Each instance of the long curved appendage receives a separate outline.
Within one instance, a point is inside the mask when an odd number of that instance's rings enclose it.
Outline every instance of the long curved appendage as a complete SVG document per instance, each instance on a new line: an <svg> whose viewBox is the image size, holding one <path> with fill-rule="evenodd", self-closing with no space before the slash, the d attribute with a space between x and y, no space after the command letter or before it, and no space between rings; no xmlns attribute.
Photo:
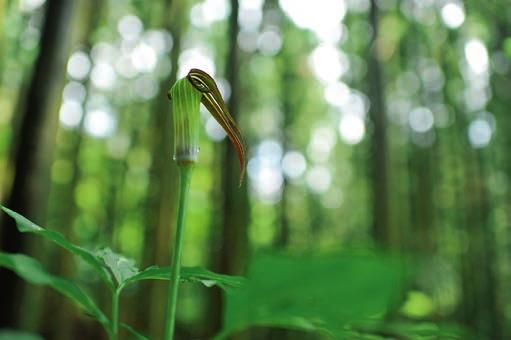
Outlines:
<svg viewBox="0 0 511 340"><path fill-rule="evenodd" d="M244 178L246 165L246 147L240 130L230 113L226 104L222 97L220 92L213 78L203 71L198 69L192 69L188 74L187 78L195 88L203 93L201 101L215 119L222 127L233 144L236 150L240 164L240 186Z"/></svg>

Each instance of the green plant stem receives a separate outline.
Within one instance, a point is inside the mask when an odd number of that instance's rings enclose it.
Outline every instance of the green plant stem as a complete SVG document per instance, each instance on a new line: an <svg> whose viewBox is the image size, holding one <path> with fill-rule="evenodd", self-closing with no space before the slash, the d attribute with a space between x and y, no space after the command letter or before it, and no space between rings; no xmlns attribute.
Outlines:
<svg viewBox="0 0 511 340"><path fill-rule="evenodd" d="M169 286L167 312L165 335L165 340L172 340L174 335L177 299L180 280L181 256L182 244L185 219L185 215L187 207L187 199L191 175L193 167L192 163L186 163L184 164L179 164L179 184L180 188L178 210L174 243L171 267L171 273Z"/></svg>
<svg viewBox="0 0 511 340"><path fill-rule="evenodd" d="M119 322L119 300L121 289L116 289L112 296L112 329L110 339L113 340L117 340L118 338Z"/></svg>

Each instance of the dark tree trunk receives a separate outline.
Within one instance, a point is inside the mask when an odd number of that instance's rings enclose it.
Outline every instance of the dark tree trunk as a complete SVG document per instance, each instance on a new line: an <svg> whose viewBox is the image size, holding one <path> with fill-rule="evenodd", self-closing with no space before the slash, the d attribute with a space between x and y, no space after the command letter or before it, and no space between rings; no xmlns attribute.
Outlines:
<svg viewBox="0 0 511 340"><path fill-rule="evenodd" d="M457 139L455 151L460 160L460 178L457 189L458 208L455 213L458 217L457 223L462 232L460 241L463 250L459 253L462 297L459 306L459 318L474 334L479 339L502 339L502 314L499 306L497 293L498 285L498 274L496 270L495 239L490 216L490 209L491 203L486 171L484 167L486 150L474 150L468 142L466 134L469 124L466 113L457 109L452 135ZM445 54L441 63L444 70L458 68L458 61L455 56ZM456 103L452 99L453 95L449 79L445 86L445 102L452 107L456 107ZM452 33L449 38L453 42L455 37Z"/></svg>
<svg viewBox="0 0 511 340"><path fill-rule="evenodd" d="M247 183L243 183L242 187L237 186L240 172L238 159L234 148L227 140L224 144L222 187L224 196L222 214L223 220L222 245L220 259L220 272L228 274L243 274L247 253L248 239L247 232L249 220ZM231 6L232 12L229 25L229 51L226 69L226 77L231 87L231 94L228 106L232 115L237 122L240 122L240 102L241 90L240 85L239 50L236 41L239 30L238 23L238 0L231 0Z"/></svg>
<svg viewBox="0 0 511 340"><path fill-rule="evenodd" d="M239 164L236 153L232 145L226 140L222 146L222 156L221 191L222 197L220 210L222 218L222 228L218 240L217 257L213 265L217 271L227 274L242 274L248 255L248 239L247 232L249 220L247 182L238 188L239 170ZM229 110L235 121L240 122L240 71L239 49L237 45L237 38L239 30L238 21L239 4L237 0L231 0L231 14L229 20L229 43L227 59L225 68L227 80L231 87L231 94L228 104ZM221 328L222 317L224 309L224 303L220 290L216 290L210 301L210 311L209 315L213 317L210 321L213 329L217 331Z"/></svg>
<svg viewBox="0 0 511 340"><path fill-rule="evenodd" d="M503 339L507 338L503 312L504 307L503 300L500 295L498 252L496 237L496 222L492 217L492 208L499 205L492 199L488 181L490 175L486 167L493 162L492 152L496 148L490 144L487 148L474 150L467 154L470 160L465 167L465 183L467 212L466 227L468 246L466 253L462 255L463 298L461 308L463 320L467 326L473 328L479 339ZM500 76L496 73L491 74L491 87L493 95L489 105L497 120L498 131L505 131L507 127L511 126L509 118L509 104L511 100L508 91L503 91L509 83L509 71L506 76ZM495 32L493 42L490 46L490 51L501 51L509 30L505 22L497 19L494 28ZM503 167L509 183L511 164L507 147L503 155ZM478 8L484 13L495 18L503 18L496 7L489 7L494 10ZM510 146L509 134L503 133L496 136L505 147ZM502 236L507 236L509 228L505 232ZM510 191L508 186L508 196Z"/></svg>
<svg viewBox="0 0 511 340"><path fill-rule="evenodd" d="M492 304L494 321L494 331L493 335L505 339L510 337L510 325L504 321L503 311L505 307L504 302L509 295L504 287L509 287L509 277L499 271L500 263L508 261L510 252L509 246L511 242L510 234L511 226L511 157L509 150L511 143L511 135L507 133L499 133L499 131L508 131L511 126L511 118L509 114L509 108L511 104L511 95L508 90L511 85L511 72L509 68L505 74L499 74L495 72L491 75L492 99L488 105L489 109L496 117L498 131L492 144L497 145L492 147L494 157L498 167L506 177L506 193L499 199L495 199L489 204L488 209L503 206L506 212L506 221L503 226L499 225L495 218L490 223L493 227L487 237L488 252L493 261L492 266L486 270L493 270L493 288L490 296L493 300ZM495 7L490 15L499 19L496 23L494 29L494 42L490 47L490 51L503 51L506 39L510 33L510 28L508 23L500 13L507 8L505 4L501 4L501 8ZM508 247L500 247L501 243Z"/></svg>
<svg viewBox="0 0 511 340"><path fill-rule="evenodd" d="M7 201L7 207L19 212L38 223L44 224L49 187L49 169L52 158L57 117L55 108L58 98L59 86L62 79L68 54L68 45L75 1L71 0L52 0L47 3L44 23L40 43L40 49L25 100L26 104L23 110L20 130L14 140L13 154L15 173L9 197ZM0 274L2 278L2 293L0 299L0 326L13 326L19 312L20 282L12 273L2 270ZM12 219L3 219L2 228L1 250L12 252L20 252L24 250L23 236L17 232Z"/></svg>
<svg viewBox="0 0 511 340"><path fill-rule="evenodd" d="M70 182L60 189L57 185L52 188L52 196L60 202L67 202L64 204L53 204L49 210L49 221L54 217L59 221L60 232L72 239L72 227L79 211L74 196L76 188L82 176L79 161L80 152L84 138L84 124L87 114L85 110L76 129L71 131L60 131L64 134L60 140L64 140L65 146L60 153L62 158L68 159L72 167ZM75 307L68 304L62 305L60 300L56 301L49 299L49 303L44 306L40 324L45 334L50 334L53 339L68 339L74 334L76 315ZM85 45L85 52L89 53L92 48L90 38L102 16L102 1L92 0L78 5L81 15L84 19L84 26L79 28L77 43ZM63 254L52 248L47 251L46 255L51 265L51 269L66 277L70 277L74 271L72 254ZM89 92L89 80L84 84Z"/></svg>
<svg viewBox="0 0 511 340"><path fill-rule="evenodd" d="M296 81L295 78L296 77L295 70L296 65L294 61L292 51L287 51L285 45L280 57L282 70L281 72L280 87L282 118L282 149L284 153L288 151L291 142L290 139L289 127L292 122L293 101L294 97L289 92L291 88L289 85ZM286 247L289 243L291 233L288 215L288 207L289 203L288 198L288 181L285 177L282 186L282 193L280 205L280 229L277 231L274 243L277 247ZM281 21L285 20L283 13L281 14ZM288 26L285 24L282 26ZM284 27L281 29L284 31Z"/></svg>
<svg viewBox="0 0 511 340"><path fill-rule="evenodd" d="M465 167L465 194L467 198L467 212L466 227L468 246L466 254L462 255L462 275L465 285L463 300L464 305L462 309L465 323L474 329L478 337L482 339L502 339L501 316L498 307L496 292L497 286L497 275L494 269L495 265L495 243L493 231L490 223L490 213L489 194L486 181L486 177L482 162L483 151L475 150L468 154L471 160Z"/></svg>
<svg viewBox="0 0 511 340"><path fill-rule="evenodd" d="M410 178L411 214L411 234L414 236L409 240L412 244L413 250L418 252L423 255L434 254L435 243L435 239L433 231L434 214L433 195L434 182L432 177L433 173L431 155L433 146L423 147L411 146L410 155L410 164L411 174Z"/></svg>
<svg viewBox="0 0 511 340"><path fill-rule="evenodd" d="M386 120L384 93L384 89L382 79L382 67L378 58L377 43L378 45L379 30L378 9L376 0L371 0L370 15L369 20L373 32L373 36L368 53L368 74L369 94L371 105L369 111L369 115L373 128L371 140L370 167L370 177L372 181L373 219L373 236L376 242L382 246L389 246L391 242L391 236L388 221L388 200L389 196L388 192L387 159Z"/></svg>
<svg viewBox="0 0 511 340"><path fill-rule="evenodd" d="M437 163L434 162L435 150L438 144L436 140L430 145L418 145L412 142L408 150L410 205L409 237L407 240L408 248L423 255L429 255L434 254L435 250L434 220L435 212L434 198L435 178L433 165ZM426 41L423 33L417 25L413 24L409 28L409 37L405 40L403 52L406 63L404 66L416 72L420 72L417 65L420 58L431 53L428 42ZM417 141L418 140L431 137L411 131ZM433 134L436 132L433 127L425 134ZM426 95L423 91L418 93L422 96ZM422 104L420 100L417 104Z"/></svg>

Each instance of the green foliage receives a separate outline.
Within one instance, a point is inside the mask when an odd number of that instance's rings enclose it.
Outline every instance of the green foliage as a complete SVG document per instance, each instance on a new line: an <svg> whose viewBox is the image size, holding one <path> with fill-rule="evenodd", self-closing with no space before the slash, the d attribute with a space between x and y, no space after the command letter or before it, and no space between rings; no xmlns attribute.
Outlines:
<svg viewBox="0 0 511 340"><path fill-rule="evenodd" d="M225 290L242 287L245 282L245 279L241 277L214 273L203 268L199 267L182 267L180 275L182 281L195 282L200 283L207 287L218 286ZM170 276L170 267L164 267L152 266L131 277L123 283L125 285L144 280L169 280Z"/></svg>
<svg viewBox="0 0 511 340"><path fill-rule="evenodd" d="M170 280L171 266L162 267L156 266L151 266L141 271L137 267L135 261L120 254L115 253L109 248L104 248L97 251L96 254L104 263L108 268L114 277L118 285L117 291L120 291L129 285L140 281L149 280ZM207 287L217 286L225 290L242 287L245 281L243 277L219 274L212 272L200 267L182 267L180 275L181 282L192 282L199 283Z"/></svg>
<svg viewBox="0 0 511 340"><path fill-rule="evenodd" d="M56 244L72 253L74 255L80 258L89 264L94 268L100 277L110 288L114 287L113 281L107 269L103 264L100 259L91 252L81 247L75 245L68 241L61 233L43 228L39 226L17 213L7 208L2 206L1 209L15 220L18 230L23 233L32 233L42 237Z"/></svg>
<svg viewBox="0 0 511 340"><path fill-rule="evenodd" d="M108 247L99 250L96 252L96 256L103 260L105 266L107 266L114 277L118 285L120 285L130 278L138 273L138 269L135 264L135 261L127 258L121 255L114 252Z"/></svg>
<svg viewBox="0 0 511 340"><path fill-rule="evenodd" d="M23 279L32 284L51 287L65 296L85 310L88 314L100 323L110 335L111 339L117 339L118 325L130 332L137 339L149 339L126 324L118 322L118 302L120 294L127 285L146 280L170 280L170 267L162 267L152 266L142 271L139 270L134 261L114 252L108 247L100 249L94 253L71 243L60 233L43 228L35 224L21 215L5 207L1 207L8 215L15 219L17 227L20 232L33 233L51 241L69 251L74 255L84 260L93 267L111 289L112 293L112 323L87 294L73 281L53 275L47 272L38 260L23 254L12 254L0 252L0 267L4 267L13 271ZM243 279L239 277L232 277L214 273L198 267L182 268L182 281L197 282L209 287L216 285L224 289L239 287L244 283Z"/></svg>
<svg viewBox="0 0 511 340"><path fill-rule="evenodd" d="M73 244L64 238L62 234L39 226L17 213L5 207L0 208L15 220L19 231L33 233L51 241L69 251L76 256L84 260L93 267L109 286L115 287L113 277L118 286L123 286L144 280L169 280L170 267L165 267L151 266L141 271L137 267L134 261L114 252L108 247L100 249L94 253L88 250ZM207 287L218 285L221 289L240 288L243 284L245 280L241 277L218 274L199 267L183 267L181 274L182 281L200 283Z"/></svg>
<svg viewBox="0 0 511 340"><path fill-rule="evenodd" d="M410 338L419 340L424 339L471 339L472 337L462 328L456 325L440 325L430 322L411 323L409 322L394 322L384 326L382 328L385 333L391 334L395 334L399 336L406 336Z"/></svg>
<svg viewBox="0 0 511 340"><path fill-rule="evenodd" d="M73 282L69 280L52 275L45 270L39 261L31 257L21 254L11 254L0 252L0 266L7 268L13 271L23 279L35 285L48 286L59 292L74 302L82 308L91 316L102 324L107 329L109 325L109 321L88 295L84 292Z"/></svg>
<svg viewBox="0 0 511 340"><path fill-rule="evenodd" d="M388 322L379 325L366 327L361 327L352 333L354 338L359 339L366 339L362 337L371 334L373 339L386 339L390 338L403 339L426 340L441 339L449 340L456 339L463 339L465 340L473 338L467 331L458 325L450 324L438 324L430 322L418 322L401 321L397 322Z"/></svg>
<svg viewBox="0 0 511 340"><path fill-rule="evenodd" d="M42 340L44 339L40 336L36 334L14 330L8 329L1 329L0 332L0 340L14 340L12 339L21 340Z"/></svg>
<svg viewBox="0 0 511 340"><path fill-rule="evenodd" d="M402 287L404 276L403 266L396 258L375 254L347 253L317 256L295 256L280 254L270 254L257 256L249 267L249 278L244 289L227 293L227 309L224 322L224 329L218 338L222 338L251 326L272 326L319 332L335 337L346 335L351 326L361 323L372 323L381 319L399 295Z"/></svg>

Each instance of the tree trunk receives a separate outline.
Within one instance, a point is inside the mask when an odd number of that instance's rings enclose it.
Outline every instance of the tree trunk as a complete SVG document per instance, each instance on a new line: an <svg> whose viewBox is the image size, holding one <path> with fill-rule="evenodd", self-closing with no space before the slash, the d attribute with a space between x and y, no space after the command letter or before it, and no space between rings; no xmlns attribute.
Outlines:
<svg viewBox="0 0 511 340"><path fill-rule="evenodd" d="M249 218L248 211L248 198L247 183L243 183L242 187L238 187L238 181L240 172L238 159L233 146L227 140L223 146L224 152L223 157L224 169L222 177L223 199L222 210L223 222L222 245L220 268L223 273L230 274L241 274L244 270L245 258L247 247L247 230ZM231 0L231 15L229 25L229 51L226 69L226 77L231 87L231 94L228 106L230 112L236 121L240 123L240 102L241 90L240 85L239 50L236 41L239 29L238 24L238 10L239 8L237 0Z"/></svg>
<svg viewBox="0 0 511 340"><path fill-rule="evenodd" d="M293 111L293 98L292 94L288 92L290 88L290 84L296 81L296 65L294 55L291 51L287 51L284 45L280 57L281 67L282 67L280 83L281 108L283 117L281 129L282 131L282 148L284 155L289 150L291 138L289 131L289 127L292 123ZM280 205L280 228L277 232L274 242L275 246L283 248L289 244L291 233L288 215L288 188L289 182L285 176L282 185L282 189ZM282 33L285 36L285 30L288 23L283 13L281 13L281 20L283 22ZM278 4L273 5L278 7Z"/></svg>
<svg viewBox="0 0 511 340"><path fill-rule="evenodd" d="M422 147L414 146L410 146L410 164L411 174L410 178L411 214L411 230L413 237L409 240L412 244L413 250L423 255L429 255L434 254L435 246L435 239L433 231L434 216L433 193L434 184L431 156L433 146Z"/></svg>
<svg viewBox="0 0 511 340"><path fill-rule="evenodd" d="M74 194L81 177L79 162L80 151L84 137L84 124L87 114L85 110L76 129L71 131L61 131L66 146L61 153L62 158L69 160L72 167L70 181L63 187L53 186L51 196L60 202L66 202L66 204L53 204L49 210L49 221L53 218L58 221L58 227L63 234L72 240L72 227L78 212ZM69 339L75 331L76 311L75 307L69 304L62 305L60 301L53 301L49 292L49 303L44 306L44 310L39 323L44 330L46 334L52 334L51 338L60 339ZM85 2L81 2L77 5L83 18L84 25L79 28L79 36L77 42L86 46L85 52L89 53L92 47L90 39L101 17L102 5L101 1L94 0ZM63 276L70 277L75 270L73 256L68 253L62 253L50 247L46 252L51 268ZM84 85L87 89L87 98L89 91L89 79Z"/></svg>
<svg viewBox="0 0 511 340"><path fill-rule="evenodd" d="M497 284L496 273L494 269L495 265L494 237L489 218L490 213L489 196L483 165L483 151L475 150L467 154L472 158L465 167L465 194L467 198L466 213L467 211L466 228L468 239L468 246L466 254L462 254L463 271L462 276L467 288L464 292L463 301L464 320L468 326L473 328L480 339L502 339L501 322L501 315L499 311L496 294Z"/></svg>
<svg viewBox="0 0 511 340"><path fill-rule="evenodd" d="M496 225L497 221L492 218L492 208L498 207L498 203L492 199L488 181L490 175L487 171L487 167L490 162L491 152L495 147L490 144L487 148L471 151L468 155L471 161L465 169L465 186L467 201L467 223L466 227L468 243L467 253L462 255L463 298L461 308L463 320L469 327L473 327L478 337L482 339L502 339L507 338L506 329L503 314L504 304L500 301L505 301L500 295L498 253L499 249L496 234L499 229L506 231L500 235L506 237L509 233L509 228L500 228ZM497 120L497 131L505 131L511 124L508 113L511 100L508 91L502 91L509 82L509 70L507 76L490 73L490 84L493 98L489 105ZM494 38L489 51L501 51L509 31L496 6L493 10L481 9L482 12L496 18ZM502 133L495 137L504 145L503 160L503 173L507 175L509 183L511 163L507 150L511 140L508 134ZM507 200L511 196L509 186Z"/></svg>
<svg viewBox="0 0 511 340"><path fill-rule="evenodd" d="M379 60L377 47L379 34L379 27L377 0L371 0L370 15L369 20L373 32L373 36L368 53L368 73L369 95L371 102L371 106L369 111L369 115L373 128L371 140L370 169L370 176L372 180L373 218L373 235L376 242L382 246L389 246L392 238L388 222L388 192L387 159L386 120L384 94L384 89L382 81L382 68Z"/></svg>
<svg viewBox="0 0 511 340"><path fill-rule="evenodd" d="M57 117L55 108L59 98L65 65L68 54L68 45L75 1L71 0L52 0L47 3L45 21L42 30L39 54L36 61L33 74L26 97L26 104L23 110L20 131L13 145L15 175L7 203L8 207L24 215L37 223L44 224L46 215L46 205L49 188L49 170L52 159ZM19 312L19 300L21 296L20 281L12 273L2 270L0 274L2 278L2 293L0 299L0 326L14 326ZM4 219L2 229L1 250L12 252L22 252L26 248L23 241L26 237L17 232L13 219Z"/></svg>
<svg viewBox="0 0 511 340"><path fill-rule="evenodd" d="M460 242L462 246L462 250L460 254L461 288L461 300L459 306L460 321L464 323L474 334L479 339L502 339L502 314L499 308L497 293L498 285L498 274L496 270L494 230L490 218L490 197L484 159L485 151L481 150L474 150L468 142L466 135L469 124L466 113L458 108L452 134L458 139L456 151L461 161L461 175L459 193L458 197L460 214L458 223L462 232ZM443 70L458 68L458 61L455 56L450 56L450 60L442 60ZM452 93L445 92L445 102L456 109L456 104L452 99ZM455 42L452 33L449 38L451 43ZM447 91L450 87L449 79L445 86ZM444 59L450 55L443 55Z"/></svg>
<svg viewBox="0 0 511 340"><path fill-rule="evenodd" d="M218 240L217 254L213 266L215 270L225 274L242 274L248 257L248 237L247 232L249 220L249 207L247 185L246 181L238 188L239 170L239 164L236 153L232 145L226 140L222 146L222 156L221 191L222 197L220 209L222 218L222 228ZM239 71L240 73L239 49L237 45L237 38L239 30L238 21L239 4L237 0L230 0L231 10L229 21L229 27L228 54L225 68L227 80L231 87L231 94L228 104L229 110L236 122L240 123L240 98L241 92ZM224 304L220 290L215 290L210 301L210 315L214 318L210 320L213 330L218 331L221 327Z"/></svg>

